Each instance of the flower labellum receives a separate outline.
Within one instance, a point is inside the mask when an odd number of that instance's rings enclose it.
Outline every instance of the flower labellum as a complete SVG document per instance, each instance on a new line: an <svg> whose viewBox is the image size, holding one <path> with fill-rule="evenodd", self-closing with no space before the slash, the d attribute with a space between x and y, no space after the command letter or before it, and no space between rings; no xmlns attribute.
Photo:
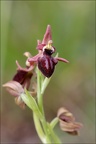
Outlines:
<svg viewBox="0 0 96 144"><path fill-rule="evenodd" d="M51 56L54 52L55 50L51 45L50 41L49 40L48 45L44 46L43 51L43 56L39 57L38 60L38 67L43 74L47 77L49 78L53 73L54 71L55 65L56 65L58 61L56 60L54 60L56 59Z"/></svg>
<svg viewBox="0 0 96 144"><path fill-rule="evenodd" d="M42 41L42 43L39 39L37 42L37 46L36 49L40 52L35 56L28 59L28 60L30 64L30 65L34 63L34 62L37 63L39 69L42 73L44 76L48 78L52 76L53 72L54 72L55 66L58 62L58 61L62 61L63 62L68 63L68 60L64 59L65 58L56 57L52 57L52 55L56 50L54 46L52 46L53 41L52 40L51 27L52 26L48 25Z"/></svg>

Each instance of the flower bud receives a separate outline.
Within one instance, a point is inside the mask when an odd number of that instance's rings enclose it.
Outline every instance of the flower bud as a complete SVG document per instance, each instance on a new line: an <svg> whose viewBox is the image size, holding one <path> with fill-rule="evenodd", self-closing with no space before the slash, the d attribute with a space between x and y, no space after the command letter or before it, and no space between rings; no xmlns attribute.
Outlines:
<svg viewBox="0 0 96 144"><path fill-rule="evenodd" d="M6 83L2 86L7 88L5 89L12 95L16 97L17 97L22 93L24 93L24 90L21 84L15 81L10 81Z"/></svg>
<svg viewBox="0 0 96 144"><path fill-rule="evenodd" d="M75 122L75 119L72 113L71 113L66 109L63 107L59 109L57 115L58 119L59 117L60 126L61 130L73 135L78 135L78 132L79 130L82 126L82 124L77 122Z"/></svg>
<svg viewBox="0 0 96 144"><path fill-rule="evenodd" d="M23 110L25 108L25 104L21 98L21 94L24 93L24 90L21 84L15 81L10 81L6 83L2 86L5 87L8 92L12 95L15 96L15 103L21 107Z"/></svg>

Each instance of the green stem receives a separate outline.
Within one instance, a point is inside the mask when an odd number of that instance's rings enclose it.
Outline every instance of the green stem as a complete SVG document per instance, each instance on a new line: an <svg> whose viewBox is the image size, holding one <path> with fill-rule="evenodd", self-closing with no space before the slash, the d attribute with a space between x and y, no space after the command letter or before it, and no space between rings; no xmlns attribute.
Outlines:
<svg viewBox="0 0 96 144"><path fill-rule="evenodd" d="M55 133L54 133L53 129L56 124L57 124L58 120L59 119L54 119L51 123L51 125L46 122L44 111L43 104L43 95L46 88L49 83L49 82L51 78L49 79L47 78L46 77L42 83L42 76L39 70L38 69L37 67L37 99L39 108L42 114L42 119L39 118L41 122L42 126L44 130L44 134L45 132L47 142L50 143L52 142L60 144L61 143L59 139ZM53 142L52 140L53 138Z"/></svg>
<svg viewBox="0 0 96 144"><path fill-rule="evenodd" d="M42 119L42 114L41 111L39 110L37 103L36 103L35 99L30 94L27 90L25 91L26 92L21 94L20 96L21 96L22 99L23 101L30 109L33 110L33 111L35 114L38 115L39 118ZM26 94L25 94L26 93Z"/></svg>
<svg viewBox="0 0 96 144"><path fill-rule="evenodd" d="M42 119L41 120L42 126L46 135L47 141L50 143L51 142L50 139L48 132L47 124L46 121L44 113L43 102L43 94L42 96L41 91L42 79L43 79L41 74L38 68L37 69L37 99L39 108L42 114Z"/></svg>
<svg viewBox="0 0 96 144"><path fill-rule="evenodd" d="M61 144L61 141L60 140L53 130L51 128L51 135L54 141L54 143L59 144Z"/></svg>
<svg viewBox="0 0 96 144"><path fill-rule="evenodd" d="M60 140L53 130L49 123L47 123L48 125L49 130L52 138L54 142L54 143L59 144L61 144L61 141Z"/></svg>
<svg viewBox="0 0 96 144"><path fill-rule="evenodd" d="M59 121L58 117L57 117L53 119L50 124L51 128L53 129Z"/></svg>
<svg viewBox="0 0 96 144"><path fill-rule="evenodd" d="M39 120L36 114L33 112L33 117L36 130L39 137L44 144L46 144L47 143L46 138L43 131Z"/></svg>
<svg viewBox="0 0 96 144"><path fill-rule="evenodd" d="M40 90L41 92L40 88L41 90L40 81L40 72L38 68L37 66L37 99L39 104L40 98Z"/></svg>
<svg viewBox="0 0 96 144"><path fill-rule="evenodd" d="M37 66L37 99L39 107L42 113L44 114L43 106L41 105L43 105L43 101L41 93L41 74Z"/></svg>

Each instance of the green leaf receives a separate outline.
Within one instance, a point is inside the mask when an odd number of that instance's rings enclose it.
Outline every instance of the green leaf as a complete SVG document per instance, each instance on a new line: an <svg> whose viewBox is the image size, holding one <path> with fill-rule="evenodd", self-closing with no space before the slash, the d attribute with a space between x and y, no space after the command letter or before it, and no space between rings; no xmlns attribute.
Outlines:
<svg viewBox="0 0 96 144"><path fill-rule="evenodd" d="M45 91L45 90L49 83L51 79L51 77L49 78L46 77L43 82L42 84L41 93L43 95Z"/></svg>
<svg viewBox="0 0 96 144"><path fill-rule="evenodd" d="M25 92L27 94L22 93L21 96L22 99L27 106L32 110L41 118L42 118L42 116L41 112L40 112L37 104L36 101L30 94L26 89Z"/></svg>
<svg viewBox="0 0 96 144"><path fill-rule="evenodd" d="M27 97L23 92L21 95L21 97L22 99L27 106L32 110L32 107Z"/></svg>

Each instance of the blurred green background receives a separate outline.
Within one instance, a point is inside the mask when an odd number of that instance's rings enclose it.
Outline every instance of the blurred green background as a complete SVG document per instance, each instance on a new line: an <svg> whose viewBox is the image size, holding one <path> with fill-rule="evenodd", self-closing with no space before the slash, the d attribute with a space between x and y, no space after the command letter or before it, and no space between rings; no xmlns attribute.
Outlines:
<svg viewBox="0 0 96 144"><path fill-rule="evenodd" d="M80 131L80 136L72 136L65 133L60 130L58 125L55 129L61 139L63 143L72 143L76 144L81 143L86 144L95 143L95 1L1 1L1 68L2 84L7 82L7 81L11 80L16 71L16 67L15 60L18 60L21 65L25 67L25 62L26 58L22 55L25 51L29 51L33 55L37 54L37 50L35 49L37 44L37 39L42 40L44 34L48 23L51 25L54 45L60 57L63 57L69 60L71 62L68 64L59 62L56 68L50 83L45 93L44 98L44 104L47 121L51 121L56 115L59 107L64 106L73 113L77 121L81 122L84 126ZM32 118L31 112L27 107L26 110L22 110L16 105L14 101L14 97L8 94L4 88L2 89L1 106L1 133L2 143L25 143L40 143L40 141L35 130L34 125Z"/></svg>

